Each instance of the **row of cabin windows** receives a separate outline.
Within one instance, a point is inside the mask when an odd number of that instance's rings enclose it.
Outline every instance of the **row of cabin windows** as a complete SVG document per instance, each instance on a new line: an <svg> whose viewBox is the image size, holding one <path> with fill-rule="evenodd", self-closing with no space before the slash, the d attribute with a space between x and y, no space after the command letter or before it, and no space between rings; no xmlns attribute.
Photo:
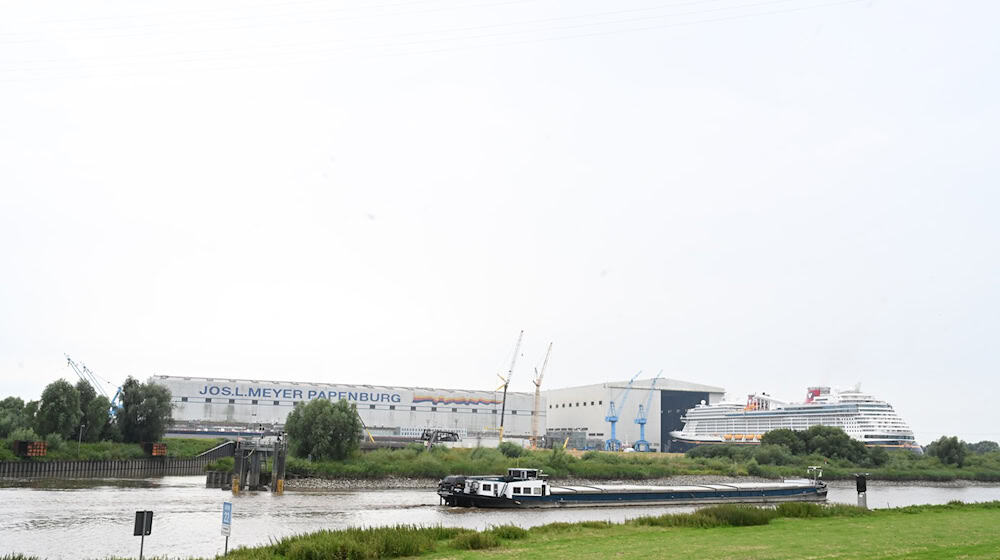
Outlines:
<svg viewBox="0 0 1000 560"><path fill-rule="evenodd" d="M205 398L204 403L213 403L213 398ZM228 399L228 404L236 404L236 399ZM396 405L389 405L388 410L396 410ZM514 410L507 411L512 415L517 415L518 411ZM181 402L188 402L188 397L181 397ZM429 411L436 412L438 407L432 406ZM460 409L452 407L451 412L457 413ZM375 410L377 405L370 404L369 409ZM416 411L418 407L414 406L410 406L410 411ZM258 400L252 400L251 405L258 405ZM478 409L470 409L473 414L478 414ZM280 401L273 401L273 405L277 406L280 405ZM497 414L497 410L491 410L492 414ZM299 404L300 401L293 401L292 404Z"/></svg>
<svg viewBox="0 0 1000 560"><path fill-rule="evenodd" d="M530 487L512 487L512 494L517 495L542 495L542 487L536 487L532 488Z"/></svg>
<svg viewBox="0 0 1000 560"><path fill-rule="evenodd" d="M548 408L564 408L568 406L571 407L588 406L588 402L584 401L582 402L570 403L554 404L549 404ZM596 406L602 406L604 402L600 400L596 402ZM595 406L595 402L596 401L590 401L589 404L591 406Z"/></svg>

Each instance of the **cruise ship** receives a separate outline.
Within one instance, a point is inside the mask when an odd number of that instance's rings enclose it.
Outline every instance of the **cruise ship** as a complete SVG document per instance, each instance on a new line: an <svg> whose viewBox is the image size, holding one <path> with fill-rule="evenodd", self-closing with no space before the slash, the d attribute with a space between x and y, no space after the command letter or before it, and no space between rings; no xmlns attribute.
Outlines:
<svg viewBox="0 0 1000 560"><path fill-rule="evenodd" d="M671 432L667 451L683 452L699 445L722 444L759 444L763 435L771 430L783 428L802 431L816 425L839 427L853 438L869 446L905 448L917 451L921 448L916 444L912 430L887 402L862 392L859 387L842 391L832 390L828 387L809 387L804 403L792 403L782 402L766 394L750 394L745 403L727 402L709 405L702 403L687 411L681 419L684 424L681 430Z"/></svg>

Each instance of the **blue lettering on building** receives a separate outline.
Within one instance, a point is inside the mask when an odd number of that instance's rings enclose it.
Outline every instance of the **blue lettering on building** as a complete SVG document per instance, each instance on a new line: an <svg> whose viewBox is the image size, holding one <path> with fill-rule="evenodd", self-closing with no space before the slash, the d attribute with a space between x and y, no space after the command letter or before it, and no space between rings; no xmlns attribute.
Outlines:
<svg viewBox="0 0 1000 560"><path fill-rule="evenodd" d="M230 385L205 385L197 391L197 395L212 396L227 396L251 398L292 400L303 399L309 400L318 399L327 399L331 401L347 400L349 402L376 403L382 402L399 403L403 401L401 393L342 391L328 391L312 389L307 390L278 387L265 387Z"/></svg>

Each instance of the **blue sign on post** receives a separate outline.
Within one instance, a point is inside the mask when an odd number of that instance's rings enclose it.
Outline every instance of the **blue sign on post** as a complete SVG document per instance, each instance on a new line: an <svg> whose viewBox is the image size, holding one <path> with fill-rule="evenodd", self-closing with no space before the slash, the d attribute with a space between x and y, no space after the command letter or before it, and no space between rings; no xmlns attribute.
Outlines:
<svg viewBox="0 0 1000 560"><path fill-rule="evenodd" d="M231 533L232 511L232 502L223 502L222 527L222 535L228 537Z"/></svg>

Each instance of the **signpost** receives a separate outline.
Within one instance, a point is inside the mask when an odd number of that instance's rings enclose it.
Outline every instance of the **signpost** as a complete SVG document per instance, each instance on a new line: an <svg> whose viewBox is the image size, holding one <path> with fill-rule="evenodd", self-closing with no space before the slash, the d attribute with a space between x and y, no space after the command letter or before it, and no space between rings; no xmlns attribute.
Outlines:
<svg viewBox="0 0 1000 560"><path fill-rule="evenodd" d="M151 534L151 530L153 514L153 511L136 511L135 516L134 531L133 536L141 536L139 560L142 560L144 544L144 537Z"/></svg>
<svg viewBox="0 0 1000 560"><path fill-rule="evenodd" d="M228 541L231 533L232 511L232 502L223 502L222 521L222 525L221 534L225 536L225 550L224 555L228 555Z"/></svg>

